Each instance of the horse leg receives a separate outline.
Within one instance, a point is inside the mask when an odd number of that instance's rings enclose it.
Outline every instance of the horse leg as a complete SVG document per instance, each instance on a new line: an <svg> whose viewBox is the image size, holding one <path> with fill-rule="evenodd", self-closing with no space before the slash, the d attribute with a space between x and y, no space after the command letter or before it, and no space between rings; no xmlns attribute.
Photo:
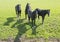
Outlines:
<svg viewBox="0 0 60 42"><path fill-rule="evenodd" d="M19 11L20 16L21 18L21 11Z"/></svg>
<svg viewBox="0 0 60 42"><path fill-rule="evenodd" d="M21 13L20 16L21 18Z"/></svg>
<svg viewBox="0 0 60 42"><path fill-rule="evenodd" d="M32 18L32 27L35 28L36 27L35 24L35 19L33 20Z"/></svg>
<svg viewBox="0 0 60 42"><path fill-rule="evenodd" d="M34 29L36 27L35 20L34 18Z"/></svg>
<svg viewBox="0 0 60 42"><path fill-rule="evenodd" d="M42 23L43 25L44 21L45 16L42 16Z"/></svg>
<svg viewBox="0 0 60 42"><path fill-rule="evenodd" d="M28 15L28 20L30 23L30 17Z"/></svg>
<svg viewBox="0 0 60 42"><path fill-rule="evenodd" d="M32 28L33 26L33 18L32 20Z"/></svg>
<svg viewBox="0 0 60 42"><path fill-rule="evenodd" d="M38 14L38 18L39 20L39 16Z"/></svg>
<svg viewBox="0 0 60 42"><path fill-rule="evenodd" d="M34 21L34 27L36 25L35 22L35 18Z"/></svg>
<svg viewBox="0 0 60 42"><path fill-rule="evenodd" d="M17 22L19 19L19 11L17 11Z"/></svg>
<svg viewBox="0 0 60 42"><path fill-rule="evenodd" d="M25 20L27 18L27 14L25 14Z"/></svg>
<svg viewBox="0 0 60 42"><path fill-rule="evenodd" d="M17 13L17 22L19 19L19 15Z"/></svg>
<svg viewBox="0 0 60 42"><path fill-rule="evenodd" d="M21 16L21 14L19 10L18 13L18 21Z"/></svg>

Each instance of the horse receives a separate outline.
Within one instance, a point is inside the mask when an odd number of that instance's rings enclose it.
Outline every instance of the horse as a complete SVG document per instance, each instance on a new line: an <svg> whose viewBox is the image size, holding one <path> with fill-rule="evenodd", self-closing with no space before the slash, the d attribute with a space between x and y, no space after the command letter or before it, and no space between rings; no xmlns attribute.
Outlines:
<svg viewBox="0 0 60 42"><path fill-rule="evenodd" d="M36 8L38 15L38 20L40 15L41 17L42 15L42 25L44 22L44 20L47 13L49 17L50 15L50 9L44 10L42 10L38 8Z"/></svg>
<svg viewBox="0 0 60 42"><path fill-rule="evenodd" d="M36 18L37 10L32 11L30 6L29 3L27 3L25 11L25 17L26 19L28 15L28 19L29 23L31 18L32 21L32 27L35 26L35 22Z"/></svg>
<svg viewBox="0 0 60 42"><path fill-rule="evenodd" d="M19 15L21 18L21 5L19 4L18 3L15 7L16 14L19 21Z"/></svg>
<svg viewBox="0 0 60 42"><path fill-rule="evenodd" d="M30 6L28 2L25 9L25 18L27 18L28 10L29 8L30 10Z"/></svg>
<svg viewBox="0 0 60 42"><path fill-rule="evenodd" d="M32 27L35 27L36 24L35 23L37 15L37 10L31 11L29 8L28 13L28 17L29 23L31 18L32 22Z"/></svg>

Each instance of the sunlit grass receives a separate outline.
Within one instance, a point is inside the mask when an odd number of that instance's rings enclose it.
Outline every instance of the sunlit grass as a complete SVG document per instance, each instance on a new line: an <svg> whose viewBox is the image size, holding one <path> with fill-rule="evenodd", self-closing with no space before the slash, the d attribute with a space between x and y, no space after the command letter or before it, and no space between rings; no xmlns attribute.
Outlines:
<svg viewBox="0 0 60 42"><path fill-rule="evenodd" d="M56 38L60 38L60 0L0 0L0 37L2 39L6 38L7 39L9 36L16 37L16 35L18 35L19 32L21 33L19 35L21 34L21 35L27 35L28 38L31 38L31 37L44 37L44 38L48 38L48 37L56 37ZM50 9L50 17L49 18L47 14L44 21L44 28L43 25L41 25L42 20L40 16L40 20L38 21L38 19L36 20L36 25L39 26L36 28L36 35L34 35L32 34L32 28L31 28L31 24L28 24L28 22L27 19L24 19L25 18L25 15L24 15L25 14L24 11L25 11L25 6L27 2L30 3L32 10L34 10L35 8L40 8L40 9ZM15 6L16 4L21 4L21 8L22 8L22 15L21 18L20 17L21 21L16 24L15 24L16 22ZM11 28L14 25L18 26L15 28L15 27ZM8 20L8 19L12 19L12 20ZM6 25L6 24L9 24L9 25ZM5 23L6 23L6 24ZM5 25L4 25L5 24Z"/></svg>

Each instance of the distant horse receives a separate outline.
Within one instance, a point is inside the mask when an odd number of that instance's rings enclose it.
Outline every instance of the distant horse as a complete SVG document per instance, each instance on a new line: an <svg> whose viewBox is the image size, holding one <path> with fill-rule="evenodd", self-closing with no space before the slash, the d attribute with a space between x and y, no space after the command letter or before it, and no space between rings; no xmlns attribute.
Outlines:
<svg viewBox="0 0 60 42"><path fill-rule="evenodd" d="M36 26L35 25L35 21L37 16L36 17L37 13L37 10L31 11L32 10L28 10L28 17L29 23L31 18L32 22L32 27Z"/></svg>
<svg viewBox="0 0 60 42"><path fill-rule="evenodd" d="M25 9L25 18L27 18L28 10L29 8L30 10L30 6L28 2Z"/></svg>
<svg viewBox="0 0 60 42"><path fill-rule="evenodd" d="M39 16L42 16L42 25L44 23L44 19L47 13L49 17L50 13L50 9L45 10L41 10L38 8L36 8L38 14L38 18L39 20Z"/></svg>
<svg viewBox="0 0 60 42"><path fill-rule="evenodd" d="M21 17L21 8L20 4L18 4L15 6L15 9L16 13L18 19L20 15Z"/></svg>

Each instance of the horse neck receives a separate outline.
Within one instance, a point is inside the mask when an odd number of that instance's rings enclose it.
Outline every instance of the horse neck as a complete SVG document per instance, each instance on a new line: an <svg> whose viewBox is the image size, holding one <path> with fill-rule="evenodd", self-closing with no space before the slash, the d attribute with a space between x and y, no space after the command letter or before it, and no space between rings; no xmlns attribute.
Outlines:
<svg viewBox="0 0 60 42"><path fill-rule="evenodd" d="M48 14L49 17L49 9L48 11L47 9L46 14Z"/></svg>
<svg viewBox="0 0 60 42"><path fill-rule="evenodd" d="M35 10L31 13L36 14L36 10Z"/></svg>

